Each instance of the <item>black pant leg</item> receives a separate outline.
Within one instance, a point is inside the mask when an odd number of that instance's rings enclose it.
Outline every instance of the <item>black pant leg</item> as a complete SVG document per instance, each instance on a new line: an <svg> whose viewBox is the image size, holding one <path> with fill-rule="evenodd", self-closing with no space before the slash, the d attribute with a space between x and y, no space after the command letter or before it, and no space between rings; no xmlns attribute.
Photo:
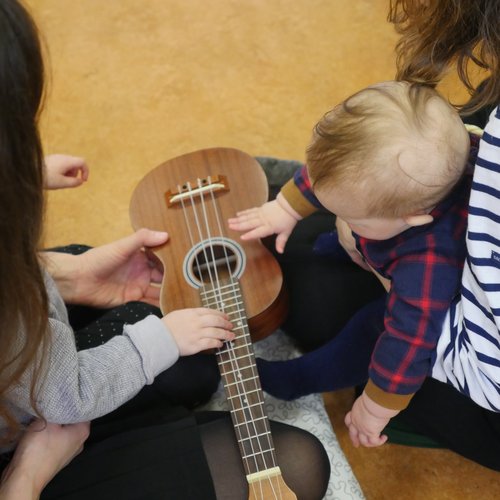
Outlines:
<svg viewBox="0 0 500 500"><path fill-rule="evenodd" d="M42 500L107 500L111 499L132 500L216 500L209 468L204 454L198 427L192 415L179 413L166 406L127 416L114 422L93 423L90 437L83 451L48 484L41 497Z"/></svg>
<svg viewBox="0 0 500 500"><path fill-rule="evenodd" d="M451 386L433 379L428 378L412 399L408 407L397 416L396 420L404 422L423 434L430 437L439 443L461 455L486 467L500 471L500 413L489 411L479 406Z"/></svg>

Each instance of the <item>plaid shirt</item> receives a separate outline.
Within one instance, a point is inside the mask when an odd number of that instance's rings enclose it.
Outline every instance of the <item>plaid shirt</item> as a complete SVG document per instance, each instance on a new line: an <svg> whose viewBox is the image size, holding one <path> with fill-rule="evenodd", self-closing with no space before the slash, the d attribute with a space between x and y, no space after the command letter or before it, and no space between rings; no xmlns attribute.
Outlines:
<svg viewBox="0 0 500 500"><path fill-rule="evenodd" d="M384 324L385 329L381 334L373 352L369 369L369 376L372 382L384 392L399 395L410 395L417 391L423 381L430 373L436 346L447 310L454 296L459 292L461 276L466 253L465 238L467 226L467 211L472 179L472 172L480 139L471 135L471 150L466 173L447 198L437 205L430 214L435 218L431 224L411 228L388 240L368 240L353 233L359 250L370 266L383 276L391 280L391 287L387 298ZM294 183L310 203L317 207L321 207L311 190L311 186L305 167L295 173Z"/></svg>
<svg viewBox="0 0 500 500"><path fill-rule="evenodd" d="M385 392L405 395L415 393L431 370L433 356L446 314L453 298L459 291L461 275L466 255L465 235L467 224L467 208L471 185L471 176L465 176L449 196L430 213L435 218L431 224L411 228L388 240L369 240L354 234L358 249L370 266L383 276L391 280L391 287L387 297L384 324L385 329L379 338L373 352L369 369L370 380Z"/></svg>

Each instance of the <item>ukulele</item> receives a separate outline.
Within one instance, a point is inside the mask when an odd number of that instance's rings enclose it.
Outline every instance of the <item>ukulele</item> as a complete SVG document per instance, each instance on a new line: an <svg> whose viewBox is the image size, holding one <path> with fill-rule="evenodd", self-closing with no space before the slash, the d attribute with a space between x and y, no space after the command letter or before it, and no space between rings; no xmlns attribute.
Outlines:
<svg viewBox="0 0 500 500"><path fill-rule="evenodd" d="M216 355L249 488L249 499L297 499L285 482L278 465L256 364L252 341L261 339L275 330L282 322L286 313L286 303L281 272L278 263L259 240L241 241L238 233L227 228L226 220L237 212L252 206L259 206L268 200L267 182L263 171L254 158L236 149L214 148L193 152L167 161L149 172L140 182L133 193L130 205L130 216L134 229L145 227L159 231L172 230L174 234L164 245L151 249L165 270L160 295L160 306L163 314L178 309L200 305L225 312L234 326L235 339L217 350Z"/></svg>

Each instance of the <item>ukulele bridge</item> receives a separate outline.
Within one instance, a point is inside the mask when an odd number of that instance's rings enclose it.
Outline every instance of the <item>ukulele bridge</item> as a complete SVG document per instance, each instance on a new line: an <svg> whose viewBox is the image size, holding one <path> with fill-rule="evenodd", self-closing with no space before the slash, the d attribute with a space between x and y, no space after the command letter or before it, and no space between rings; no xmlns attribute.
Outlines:
<svg viewBox="0 0 500 500"><path fill-rule="evenodd" d="M229 186L226 176L222 175L218 175L213 177L209 176L206 178L198 178L195 183L185 182L182 186L178 186L176 191L169 190L165 193L166 201L169 208L187 199L192 199L193 197L200 196L202 197L206 194L229 191Z"/></svg>

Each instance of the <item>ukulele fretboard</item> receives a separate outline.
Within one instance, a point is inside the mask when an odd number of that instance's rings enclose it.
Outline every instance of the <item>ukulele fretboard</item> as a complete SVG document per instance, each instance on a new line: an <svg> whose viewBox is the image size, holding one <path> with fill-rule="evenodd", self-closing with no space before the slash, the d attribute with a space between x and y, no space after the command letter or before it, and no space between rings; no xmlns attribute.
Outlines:
<svg viewBox="0 0 500 500"><path fill-rule="evenodd" d="M228 402L235 431L247 476L276 467L277 462L268 419L265 411L263 394L259 378L242 296L238 280L230 277L213 284L203 286L200 290L202 302L205 307L221 310L227 314L234 326L233 330L236 336L232 342L227 342L217 352L217 359Z"/></svg>

